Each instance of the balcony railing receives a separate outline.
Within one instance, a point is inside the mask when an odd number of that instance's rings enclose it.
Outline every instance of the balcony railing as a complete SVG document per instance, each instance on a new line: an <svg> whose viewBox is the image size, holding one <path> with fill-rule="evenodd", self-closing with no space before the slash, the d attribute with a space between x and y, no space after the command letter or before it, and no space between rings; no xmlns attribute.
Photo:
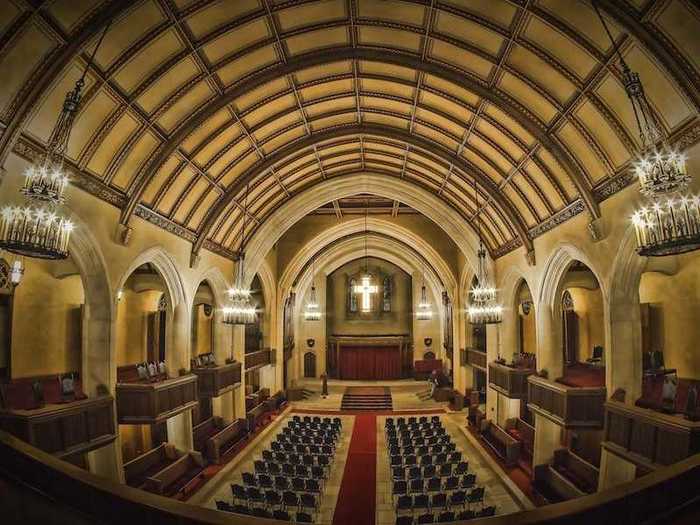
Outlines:
<svg viewBox="0 0 700 525"><path fill-rule="evenodd" d="M116 388L118 422L125 424L152 424L159 423L186 410L193 408L197 403L197 376L193 374L189 374L177 378L169 379L153 383L117 383Z"/></svg>
<svg viewBox="0 0 700 525"><path fill-rule="evenodd" d="M482 370L482 371L486 372L487 368L487 357L486 353L473 348L468 348L466 351L467 364Z"/></svg>
<svg viewBox="0 0 700 525"><path fill-rule="evenodd" d="M528 407L537 413L567 428L602 428L604 421L604 404L606 397L606 389L602 387L571 387L533 375L528 377Z"/></svg>
<svg viewBox="0 0 700 525"><path fill-rule="evenodd" d="M38 448L59 457L65 457L73 454L84 453L103 446L116 439L113 396L103 396L62 404L55 404L32 410L9 410L0 412L0 429L7 431Z"/></svg>
<svg viewBox="0 0 700 525"><path fill-rule="evenodd" d="M258 351L245 354L245 369L249 370L271 364L272 360L272 350L268 348L269 349L263 349Z"/></svg>
<svg viewBox="0 0 700 525"><path fill-rule="evenodd" d="M511 399L522 399L527 398L528 392L528 385L527 378L536 371L532 369L518 368L495 362L489 363L489 386Z"/></svg>
<svg viewBox="0 0 700 525"><path fill-rule="evenodd" d="M608 450L646 468L651 469L675 463L700 452L700 422L693 422L683 418L662 413L652 410L629 405L615 401L607 401L605 405L605 426L603 446Z"/></svg>
<svg viewBox="0 0 700 525"><path fill-rule="evenodd" d="M242 366L240 362L236 362L217 366L192 368L192 372L198 377L198 394L200 398L204 398L217 397L241 384L241 370Z"/></svg>

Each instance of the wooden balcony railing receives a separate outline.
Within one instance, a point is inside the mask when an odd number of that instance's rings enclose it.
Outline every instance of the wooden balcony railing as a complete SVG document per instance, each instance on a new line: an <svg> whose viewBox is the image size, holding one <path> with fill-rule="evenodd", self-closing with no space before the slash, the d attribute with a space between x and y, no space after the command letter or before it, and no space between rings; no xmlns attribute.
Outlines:
<svg viewBox="0 0 700 525"><path fill-rule="evenodd" d="M606 397L606 389L602 387L570 387L532 374L528 379L528 407L537 413L567 428L602 428L604 421L604 404Z"/></svg>
<svg viewBox="0 0 700 525"><path fill-rule="evenodd" d="M186 410L193 408L197 403L197 376L193 374L188 374L177 378L169 379L153 383L117 383L116 392L118 423L126 424L152 424L159 423Z"/></svg>
<svg viewBox="0 0 700 525"><path fill-rule="evenodd" d="M700 452L700 422L693 422L678 416L673 416L652 410L629 405L612 400L605 403L605 426L603 447L612 452L648 469L652 469L675 463Z"/></svg>
<svg viewBox="0 0 700 525"><path fill-rule="evenodd" d="M489 363L489 386L511 399L522 399L527 398L528 390L528 385L527 378L536 371L531 369L518 368L495 362Z"/></svg>
<svg viewBox="0 0 700 525"><path fill-rule="evenodd" d="M271 522L263 519L218 511L163 497L117 483L71 466L5 433L0 431L0 478L3 482L3 511L11 520L21 523L63 522L68 523L98 522L107 525L122 525L127 514L131 523L176 523L180 525L249 525ZM620 525L644 522L654 523L668 521L669 515L685 524L697 521L697 498L700 491L700 456L696 455L681 462L604 491L559 504L482 519L469 520L469 525L523 525L527 524L572 525L583 523L601 523L613 520Z"/></svg>
<svg viewBox="0 0 700 525"><path fill-rule="evenodd" d="M245 355L245 369L249 370L271 364L272 360L272 350L268 348L246 354Z"/></svg>
<svg viewBox="0 0 700 525"><path fill-rule="evenodd" d="M226 364L217 366L192 368L192 372L197 376L198 394L199 398L204 398L217 397L241 384L241 370L242 366L240 362Z"/></svg>
<svg viewBox="0 0 700 525"><path fill-rule="evenodd" d="M0 429L9 432L34 446L61 458L74 454L84 453L103 446L116 439L114 409L114 400L112 396L102 396L63 404L54 404L31 410L9 410L0 412Z"/></svg>
<svg viewBox="0 0 700 525"><path fill-rule="evenodd" d="M486 372L487 368L487 354L471 347L466 350L467 363L471 366L475 367L482 370L482 371Z"/></svg>

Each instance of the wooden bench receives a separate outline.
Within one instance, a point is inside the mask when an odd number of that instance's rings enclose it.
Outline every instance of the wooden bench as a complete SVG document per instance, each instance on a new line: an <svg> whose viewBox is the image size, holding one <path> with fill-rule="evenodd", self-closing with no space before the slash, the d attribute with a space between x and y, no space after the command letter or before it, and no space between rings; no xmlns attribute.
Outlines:
<svg viewBox="0 0 700 525"><path fill-rule="evenodd" d="M523 452L532 458L534 449L534 438L535 428L519 418L511 418L506 420L505 429L508 434L521 443L521 452Z"/></svg>
<svg viewBox="0 0 700 525"><path fill-rule="evenodd" d="M284 391L279 391L267 400L268 410L270 412L278 413L284 409L288 404L286 396Z"/></svg>
<svg viewBox="0 0 700 525"><path fill-rule="evenodd" d="M567 449L562 448L555 450L552 464L552 468L571 482L579 489L586 494L591 494L596 492L598 487L599 469Z"/></svg>
<svg viewBox="0 0 700 525"><path fill-rule="evenodd" d="M146 479L154 475L174 462L182 455L172 444L164 443L157 447L143 454L124 464L124 470L126 483L130 486L140 488L144 485Z"/></svg>
<svg viewBox="0 0 700 525"><path fill-rule="evenodd" d="M261 388L261 389L254 393L250 394L246 396L246 410L247 412L257 406L264 402L269 396L269 389L265 388Z"/></svg>
<svg viewBox="0 0 700 525"><path fill-rule="evenodd" d="M247 412L246 417L248 428L248 432L253 433L256 429L256 428L262 425L265 419L269 414L267 401L264 401Z"/></svg>
<svg viewBox="0 0 700 525"><path fill-rule="evenodd" d="M506 466L514 466L519 458L521 443L510 435L498 425L489 420L487 420L482 423L481 435L484 440L504 462Z"/></svg>
<svg viewBox="0 0 700 525"><path fill-rule="evenodd" d="M61 380L65 374L48 375L19 378L0 384L0 407L9 410L33 410L41 408L46 404L61 404L86 399L79 376L73 378L73 394L66 394L62 393Z"/></svg>
<svg viewBox="0 0 700 525"><path fill-rule="evenodd" d="M220 464L224 456L237 449L244 443L248 435L247 421L244 419L236 419L234 422L224 427L217 433L208 437L205 443L205 453L208 460L216 464Z"/></svg>
<svg viewBox="0 0 700 525"><path fill-rule="evenodd" d="M201 453L194 451L183 455L167 466L156 473L146 478L143 489L153 493L170 497L177 495L179 493L187 493L189 488L200 476L204 468L204 461Z"/></svg>
<svg viewBox="0 0 700 525"><path fill-rule="evenodd" d="M208 439L221 431L225 426L222 419L219 417L214 416L203 421L193 427L193 445L194 449L202 453L205 451L206 443Z"/></svg>

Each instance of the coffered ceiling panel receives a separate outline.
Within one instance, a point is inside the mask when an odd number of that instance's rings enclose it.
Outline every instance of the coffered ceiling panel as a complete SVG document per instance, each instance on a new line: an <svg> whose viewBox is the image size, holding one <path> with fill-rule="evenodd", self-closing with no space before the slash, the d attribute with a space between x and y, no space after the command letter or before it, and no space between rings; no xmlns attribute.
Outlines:
<svg viewBox="0 0 700 525"><path fill-rule="evenodd" d="M70 161L123 202L121 222L128 223L136 208L145 209L172 231L229 254L239 246L243 200L249 187L249 237L279 206L323 181L369 171L400 178L438 196L473 228L480 224L490 251L497 256L523 244L531 250L532 238L570 216L572 208L598 217L597 194L627 170L639 142L614 52L588 0L444 0L330 0L326 1L218 0L143 0L121 4L65 0L37 4L6 0L0 16L0 106L4 123L38 145L46 141L65 93L80 74L99 37L107 12L112 23L90 71L69 151ZM695 121L700 103L697 35L700 29L698 8L683 0L630 3L602 0L602 5L621 53L643 80L650 99L668 133L677 133ZM58 55L65 63L41 90L42 73ZM23 96L36 87L36 102L23 107ZM84 44L71 54L67 45L77 38Z"/></svg>

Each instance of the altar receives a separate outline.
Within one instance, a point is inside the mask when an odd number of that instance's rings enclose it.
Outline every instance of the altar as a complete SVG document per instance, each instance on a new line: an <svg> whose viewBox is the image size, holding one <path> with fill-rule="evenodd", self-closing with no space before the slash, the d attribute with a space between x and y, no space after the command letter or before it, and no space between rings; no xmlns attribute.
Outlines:
<svg viewBox="0 0 700 525"><path fill-rule="evenodd" d="M334 334L328 338L328 345L327 364L329 377L333 379L376 380L402 379L412 377L413 363L412 337L406 334L366 335L359 336Z"/></svg>

